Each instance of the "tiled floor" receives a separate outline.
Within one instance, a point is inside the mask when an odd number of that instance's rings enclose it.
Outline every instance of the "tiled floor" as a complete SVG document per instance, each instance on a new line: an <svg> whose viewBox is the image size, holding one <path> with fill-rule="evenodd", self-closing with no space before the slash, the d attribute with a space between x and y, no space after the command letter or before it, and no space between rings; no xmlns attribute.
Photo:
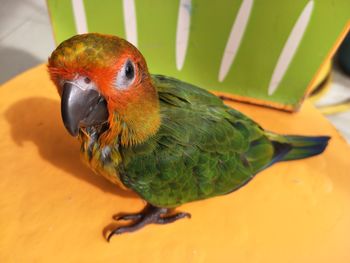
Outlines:
<svg viewBox="0 0 350 263"><path fill-rule="evenodd" d="M23 71L36 65L45 62L55 46L52 33L45 0L1 0L0 17L0 84L5 82ZM331 90L322 100L319 104L325 104L350 98L350 78L335 70L334 75L334 79ZM340 130L350 144L350 110L349 112L328 116L329 120Z"/></svg>
<svg viewBox="0 0 350 263"><path fill-rule="evenodd" d="M54 47L54 42L45 0L1 0L0 17L0 84L6 81L27 69L31 67L44 62Z"/></svg>

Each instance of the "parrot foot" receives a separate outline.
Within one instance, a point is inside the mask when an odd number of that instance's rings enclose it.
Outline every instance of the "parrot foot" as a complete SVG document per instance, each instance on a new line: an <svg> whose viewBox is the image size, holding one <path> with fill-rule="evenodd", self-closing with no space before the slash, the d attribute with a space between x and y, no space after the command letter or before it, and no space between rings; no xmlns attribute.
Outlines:
<svg viewBox="0 0 350 263"><path fill-rule="evenodd" d="M119 235L124 233L133 232L138 230L149 224L166 224L174 222L178 220L186 217L191 219L191 214L184 212L180 212L173 215L166 216L169 212L170 209L166 208L160 208L152 206L148 206L150 207L142 213L134 214L128 214L118 217L114 217L115 220L132 220L136 222L128 226L119 227L115 229L108 235L107 239L108 243L113 235Z"/></svg>

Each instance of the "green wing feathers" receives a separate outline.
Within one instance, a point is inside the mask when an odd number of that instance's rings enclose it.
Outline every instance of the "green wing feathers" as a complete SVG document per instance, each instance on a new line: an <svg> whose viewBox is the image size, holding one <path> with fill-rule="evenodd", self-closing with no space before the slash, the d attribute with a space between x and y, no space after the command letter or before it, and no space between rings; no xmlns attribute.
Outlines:
<svg viewBox="0 0 350 263"><path fill-rule="evenodd" d="M141 145L122 149L123 165L119 167L121 178L124 184L135 191L144 199L155 206L164 207L174 207L187 202L224 194L234 191L252 179L256 173L277 161L304 157L308 154L315 154L316 150L310 150L317 145L317 141L305 141L304 137L285 137L266 132L256 123L239 112L224 105L219 98L204 90L178 80L153 74L153 81L158 91L161 109L161 126L157 134ZM320 151L322 147L318 146L317 150ZM295 150L293 146L298 146Z"/></svg>

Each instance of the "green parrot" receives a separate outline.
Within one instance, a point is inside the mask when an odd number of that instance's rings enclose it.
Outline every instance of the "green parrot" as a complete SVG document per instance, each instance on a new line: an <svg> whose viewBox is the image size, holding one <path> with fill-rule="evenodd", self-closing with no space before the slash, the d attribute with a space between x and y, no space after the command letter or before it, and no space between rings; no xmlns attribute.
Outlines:
<svg viewBox="0 0 350 263"><path fill-rule="evenodd" d="M265 130L255 122L241 113L223 104L222 100L205 90L171 77L149 74L146 62L141 53L133 45L119 37L94 33L75 36L61 43L49 58L48 65L49 74L61 97L61 111L64 124L70 134L80 139L82 158L92 170L119 186L131 189L149 204L142 213L124 215L118 220L131 220L132 224L114 229L108 236L108 240L114 235L138 230L148 224L166 224L185 217L190 217L190 213L182 212L173 213L172 209L186 203L231 193L248 183L256 174L277 162L300 159L323 153L330 137L324 136L313 137L280 135Z"/></svg>

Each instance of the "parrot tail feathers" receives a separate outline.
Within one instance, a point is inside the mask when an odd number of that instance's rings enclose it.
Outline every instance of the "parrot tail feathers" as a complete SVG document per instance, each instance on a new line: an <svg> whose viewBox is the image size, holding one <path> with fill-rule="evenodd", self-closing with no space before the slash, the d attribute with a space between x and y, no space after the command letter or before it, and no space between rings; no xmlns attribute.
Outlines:
<svg viewBox="0 0 350 263"><path fill-rule="evenodd" d="M283 136L285 140L283 144L286 143L291 145L291 149L278 161L285 161L301 159L311 157L320 154L324 151L328 144L330 137L328 136L318 136L314 137L308 136L302 136L286 135L288 136ZM276 150L277 148L282 144L278 142L274 144Z"/></svg>

